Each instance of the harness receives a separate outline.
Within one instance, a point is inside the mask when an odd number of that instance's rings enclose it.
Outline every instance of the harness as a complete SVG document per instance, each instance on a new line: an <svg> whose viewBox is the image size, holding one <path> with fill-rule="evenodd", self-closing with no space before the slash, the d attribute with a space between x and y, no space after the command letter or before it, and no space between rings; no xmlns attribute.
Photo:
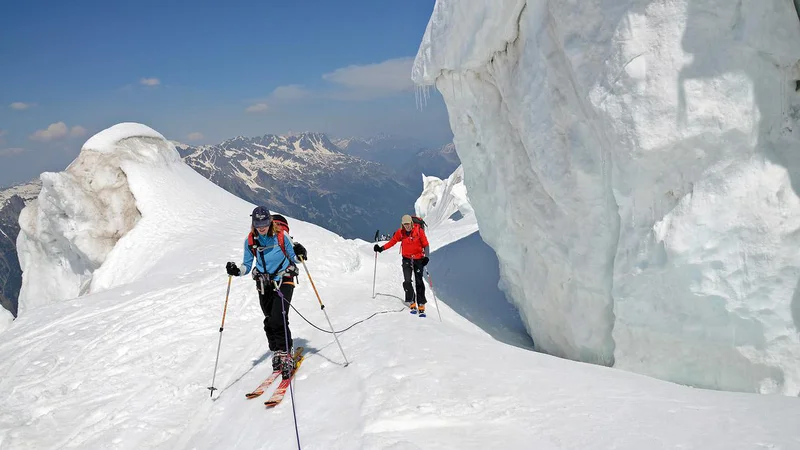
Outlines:
<svg viewBox="0 0 800 450"><path fill-rule="evenodd" d="M278 243L284 256L284 260L288 260L290 264L284 272L288 274L293 281L288 281L288 283L295 284L299 275L297 268L293 265L286 252L285 243L284 231L281 229L277 236ZM265 271L267 267L263 253L263 248L252 231L248 235L248 246L255 259L260 257L262 266ZM275 272L267 274L270 282L281 273L280 267L284 264L282 260ZM261 274L254 268L251 275L256 279L265 274ZM264 292L263 285L263 280L258 280L262 282L260 289L262 293ZM283 276L278 282L279 287L283 281Z"/></svg>

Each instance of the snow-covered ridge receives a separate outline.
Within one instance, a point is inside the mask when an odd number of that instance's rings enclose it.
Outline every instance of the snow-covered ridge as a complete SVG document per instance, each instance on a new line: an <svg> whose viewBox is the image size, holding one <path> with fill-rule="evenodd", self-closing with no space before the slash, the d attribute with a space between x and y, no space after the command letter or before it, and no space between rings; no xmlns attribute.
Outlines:
<svg viewBox="0 0 800 450"><path fill-rule="evenodd" d="M223 141L218 146L224 148L238 148L244 145L250 145L254 144L262 146L268 150L278 150L283 152L304 154L316 152L323 154L341 154L338 147L332 142L323 133L305 132L304 133L285 135L275 135L269 134L253 138L241 136Z"/></svg>
<svg viewBox="0 0 800 450"><path fill-rule="evenodd" d="M730 6L714 0L660 2L548 1L437 0L411 75L419 85L435 85L444 97L482 236L498 253L504 285L519 308L539 349L568 358L615 366L695 386L792 395L800 393L800 297L797 293L800 276L800 204L797 185L800 174L800 95L795 90L800 58L800 22L788 1L745 2Z"/></svg>
<svg viewBox="0 0 800 450"><path fill-rule="evenodd" d="M30 182L13 186L6 189L0 190L0 209L8 202L10 198L16 195L26 201L36 197L41 189L41 182L38 180L34 180Z"/></svg>

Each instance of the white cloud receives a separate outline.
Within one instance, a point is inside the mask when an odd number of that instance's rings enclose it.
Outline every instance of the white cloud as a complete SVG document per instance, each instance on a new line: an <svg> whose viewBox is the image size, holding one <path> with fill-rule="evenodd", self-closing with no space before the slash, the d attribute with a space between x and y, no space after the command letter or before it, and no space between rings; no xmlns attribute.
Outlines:
<svg viewBox="0 0 800 450"><path fill-rule="evenodd" d="M286 100L292 100L304 98L311 96L311 91L298 84L292 84L288 85L280 86L274 89L270 96L275 99Z"/></svg>
<svg viewBox="0 0 800 450"><path fill-rule="evenodd" d="M64 122L58 122L49 125L46 129L42 129L35 131L32 135L28 136L30 140L45 142L57 141L65 138L69 136L72 137L78 137L82 136L86 133L86 129L81 126L75 126L70 130Z"/></svg>
<svg viewBox="0 0 800 450"><path fill-rule="evenodd" d="M70 132L70 136L73 137L80 137L85 135L87 131L84 127L80 126L73 126Z"/></svg>
<svg viewBox="0 0 800 450"><path fill-rule="evenodd" d="M0 149L0 157L11 156L19 154L25 151L23 148L6 148L4 149Z"/></svg>
<svg viewBox="0 0 800 450"><path fill-rule="evenodd" d="M346 90L333 92L330 96L339 99L364 100L392 95L402 92L409 92L413 90L414 86L411 76L411 70L414 58L408 57L387 60L379 63L363 65L353 65L337 69L332 72L324 74L321 78L344 88Z"/></svg>
<svg viewBox="0 0 800 450"><path fill-rule="evenodd" d="M24 110L29 109L36 106L36 104L35 103L14 102L9 105L10 109L18 110Z"/></svg>
<svg viewBox="0 0 800 450"><path fill-rule="evenodd" d="M140 80L140 84L146 86L157 86L161 84L160 80L158 78L152 77L154 78L141 78Z"/></svg>
<svg viewBox="0 0 800 450"><path fill-rule="evenodd" d="M373 64L347 66L322 75L322 78L330 83L327 89L312 90L301 84L289 84L276 87L266 98L253 98L248 101L251 105L246 108L247 112L253 113L267 111L269 104L308 98L322 98L351 101L370 100L413 91L414 85L411 79L411 71L414 59L413 57L391 59Z"/></svg>
<svg viewBox="0 0 800 450"><path fill-rule="evenodd" d="M265 103L258 103L248 107L245 111L251 113L262 112L267 110L269 106Z"/></svg>
<svg viewBox="0 0 800 450"><path fill-rule="evenodd" d="M35 131L29 138L32 140L47 142L61 139L67 136L68 132L68 128L64 122L58 122L49 125L47 129Z"/></svg>
<svg viewBox="0 0 800 450"><path fill-rule="evenodd" d="M204 135L202 133L198 132L193 132L187 135L187 139L191 141L199 141L203 139L204 139Z"/></svg>

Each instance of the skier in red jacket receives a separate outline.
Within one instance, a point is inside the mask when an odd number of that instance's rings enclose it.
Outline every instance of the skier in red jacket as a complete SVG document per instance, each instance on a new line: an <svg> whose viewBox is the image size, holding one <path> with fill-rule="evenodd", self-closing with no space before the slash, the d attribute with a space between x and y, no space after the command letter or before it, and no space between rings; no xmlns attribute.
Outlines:
<svg viewBox="0 0 800 450"><path fill-rule="evenodd" d="M423 228L419 224L415 224L409 214L401 217L401 228L396 231L388 242L383 246L375 244L374 251L381 252L392 247L397 243L401 243L402 266L404 277L403 288L405 292L405 302L410 304L411 313L416 315L417 309L422 316L425 312L425 287L423 281L423 268L429 263L429 244ZM413 271L416 290L416 300L415 292L412 288L411 277Z"/></svg>

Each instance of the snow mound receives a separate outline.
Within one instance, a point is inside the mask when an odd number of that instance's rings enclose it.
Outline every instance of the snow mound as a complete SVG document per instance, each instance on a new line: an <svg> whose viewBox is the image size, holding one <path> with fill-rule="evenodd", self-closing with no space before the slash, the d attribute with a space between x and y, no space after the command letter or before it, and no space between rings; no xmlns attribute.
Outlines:
<svg viewBox="0 0 800 450"><path fill-rule="evenodd" d="M538 349L563 357L618 367L682 383L720 389L797 395L800 390L800 232L800 95L795 90L795 80L800 79L800 24L790 2L739 2L734 8L719 0L584 2L437 0L411 74L418 85L435 85L444 97L481 235L497 254L506 291L519 308Z"/></svg>
<svg viewBox="0 0 800 450"><path fill-rule="evenodd" d="M134 123L120 123L100 132L86 141L77 158L62 172L41 174L42 189L39 196L24 208L19 219L21 231L17 240L17 247L23 277L19 300L20 315L29 309L55 301L76 297L93 291L93 283L97 284L96 273L103 265L114 248L139 222L148 203L143 204L136 194L136 186L144 193L158 180L135 179L141 168L149 168L154 175L164 171L174 171L184 165L174 147L160 134L145 125ZM160 196L175 195L167 189L156 193ZM100 285L108 285L108 280L100 279ZM129 274L136 273L136 267L130 267Z"/></svg>

